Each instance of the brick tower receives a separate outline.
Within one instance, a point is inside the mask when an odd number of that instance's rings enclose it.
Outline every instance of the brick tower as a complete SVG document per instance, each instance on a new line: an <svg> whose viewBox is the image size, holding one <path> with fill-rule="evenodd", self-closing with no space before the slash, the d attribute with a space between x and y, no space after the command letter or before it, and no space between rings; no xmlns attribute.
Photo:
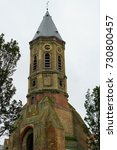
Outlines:
<svg viewBox="0 0 117 150"><path fill-rule="evenodd" d="M65 56L64 58L65 50L65 43L61 37L48 11L47 11L34 37L30 43L30 71L28 81L28 88L27 103L23 108L21 112L20 118L16 121L14 125L15 129L9 139L8 149L11 150L87 150L87 135L85 132L86 126L80 116L72 106L68 103L67 84L67 78L65 72Z"/></svg>

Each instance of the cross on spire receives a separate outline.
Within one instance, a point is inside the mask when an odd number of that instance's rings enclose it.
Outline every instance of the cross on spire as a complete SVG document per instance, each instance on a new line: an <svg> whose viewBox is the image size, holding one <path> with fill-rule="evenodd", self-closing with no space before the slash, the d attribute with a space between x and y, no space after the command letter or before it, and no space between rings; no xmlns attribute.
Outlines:
<svg viewBox="0 0 117 150"><path fill-rule="evenodd" d="M47 1L46 6L48 8L46 8L48 12L49 2L51 1Z"/></svg>

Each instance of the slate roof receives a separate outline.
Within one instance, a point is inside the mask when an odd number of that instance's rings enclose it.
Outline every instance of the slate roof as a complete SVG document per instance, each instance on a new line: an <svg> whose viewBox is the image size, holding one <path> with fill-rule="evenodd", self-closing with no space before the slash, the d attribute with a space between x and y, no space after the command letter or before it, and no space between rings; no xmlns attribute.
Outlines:
<svg viewBox="0 0 117 150"><path fill-rule="evenodd" d="M33 39L33 40L37 39L39 37L54 37L58 38L58 39L63 41L54 23L48 11L47 11L44 17L43 18L43 19Z"/></svg>

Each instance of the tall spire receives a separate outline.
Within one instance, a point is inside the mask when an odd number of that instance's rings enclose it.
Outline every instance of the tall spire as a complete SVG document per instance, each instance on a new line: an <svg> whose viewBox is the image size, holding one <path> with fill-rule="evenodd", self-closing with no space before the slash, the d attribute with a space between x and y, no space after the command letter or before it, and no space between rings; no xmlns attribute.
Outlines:
<svg viewBox="0 0 117 150"><path fill-rule="evenodd" d="M63 41L54 23L48 11L48 6L47 9L45 16L44 16L42 21L33 39L34 40L40 37L54 37L58 38L58 39Z"/></svg>

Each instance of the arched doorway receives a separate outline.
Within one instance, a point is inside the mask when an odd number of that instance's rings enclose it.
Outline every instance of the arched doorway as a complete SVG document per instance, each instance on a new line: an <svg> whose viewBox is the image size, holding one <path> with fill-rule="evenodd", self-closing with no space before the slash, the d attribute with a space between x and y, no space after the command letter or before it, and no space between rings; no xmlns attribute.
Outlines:
<svg viewBox="0 0 117 150"><path fill-rule="evenodd" d="M33 143L34 138L32 137L34 137L33 133L33 129L31 128L27 129L26 129L23 136L22 141L22 150L33 150L33 149L34 141Z"/></svg>
<svg viewBox="0 0 117 150"><path fill-rule="evenodd" d="M33 150L33 133L32 133L28 135L26 143L26 150Z"/></svg>

